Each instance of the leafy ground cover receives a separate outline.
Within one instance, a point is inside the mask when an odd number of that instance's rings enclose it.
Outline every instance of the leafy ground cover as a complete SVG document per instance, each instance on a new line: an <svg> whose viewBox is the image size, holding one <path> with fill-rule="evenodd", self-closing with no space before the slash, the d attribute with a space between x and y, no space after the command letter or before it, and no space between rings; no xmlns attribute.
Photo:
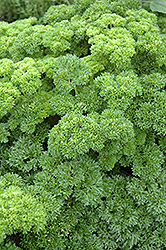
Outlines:
<svg viewBox="0 0 166 250"><path fill-rule="evenodd" d="M166 246L166 93L166 17L141 8L140 1L134 0L77 0L71 5L59 5L51 6L41 19L32 17L10 23L0 21L0 179L0 248L4 250L77 250L119 250L138 249L164 250Z"/></svg>

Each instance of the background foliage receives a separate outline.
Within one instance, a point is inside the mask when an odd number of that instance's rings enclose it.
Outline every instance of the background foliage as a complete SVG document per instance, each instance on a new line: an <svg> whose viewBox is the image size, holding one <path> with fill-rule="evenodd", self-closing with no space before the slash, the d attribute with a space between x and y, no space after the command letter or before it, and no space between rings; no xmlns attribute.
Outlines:
<svg viewBox="0 0 166 250"><path fill-rule="evenodd" d="M144 10L138 0L75 0L74 4L53 5L39 18L35 16L12 22L0 21L0 215L0 249L34 250L87 250L118 250L139 249L166 250L166 92L166 30L164 14L154 14L148 8Z"/></svg>
<svg viewBox="0 0 166 250"><path fill-rule="evenodd" d="M49 8L51 6L64 4L68 5L75 4L76 9L78 4L78 10L80 7L79 5L80 1L76 0L1 0L0 3L0 21L14 22L15 20L27 18L31 16L39 18L42 17ZM145 0L139 0L141 5L145 8L145 7L149 8L153 11L162 13L166 14L166 1L164 0L153 0L149 1ZM84 1L81 8L83 8L82 10L80 9L79 11L85 10L88 7L89 1ZM69 6L68 10L68 14L71 15L72 11ZM118 6L119 1L114 1L114 4ZM128 7L123 4L123 8L127 8ZM131 1L130 5L132 6L133 2ZM54 8L49 10L51 11L55 9ZM54 14L54 18L56 16L55 12ZM119 8L121 8L120 5Z"/></svg>
<svg viewBox="0 0 166 250"><path fill-rule="evenodd" d="M166 1L164 0L152 0L150 4L150 6L152 11L156 11L166 14Z"/></svg>
<svg viewBox="0 0 166 250"><path fill-rule="evenodd" d="M0 21L5 21L12 22L18 19L23 19L28 17L33 16L38 18L44 15L44 14L48 9L51 5L66 4L71 4L71 0L1 0L0 3Z"/></svg>

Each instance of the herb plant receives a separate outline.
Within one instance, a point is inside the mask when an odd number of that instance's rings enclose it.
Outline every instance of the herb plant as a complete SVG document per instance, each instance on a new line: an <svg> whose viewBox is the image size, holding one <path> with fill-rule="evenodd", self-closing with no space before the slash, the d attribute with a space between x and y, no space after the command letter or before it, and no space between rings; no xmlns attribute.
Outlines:
<svg viewBox="0 0 166 250"><path fill-rule="evenodd" d="M75 0L74 5L51 6L39 21L35 16L9 23L4 21L0 22L0 184L0 248L14 250L87 250L118 250L139 249L166 250L166 99L166 45L164 19L142 8L139 0Z"/></svg>

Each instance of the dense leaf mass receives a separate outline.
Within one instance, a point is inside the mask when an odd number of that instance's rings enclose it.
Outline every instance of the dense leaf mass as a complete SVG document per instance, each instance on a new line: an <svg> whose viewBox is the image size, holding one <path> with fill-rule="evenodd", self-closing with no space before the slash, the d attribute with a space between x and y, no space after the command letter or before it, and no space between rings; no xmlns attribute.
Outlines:
<svg viewBox="0 0 166 250"><path fill-rule="evenodd" d="M59 5L51 6L41 19L33 17L11 23L0 21L0 189L0 250L82 250L126 250L130 249L143 250L166 250L166 99L166 57L165 18L142 8L139 0L75 0L73 5Z"/></svg>

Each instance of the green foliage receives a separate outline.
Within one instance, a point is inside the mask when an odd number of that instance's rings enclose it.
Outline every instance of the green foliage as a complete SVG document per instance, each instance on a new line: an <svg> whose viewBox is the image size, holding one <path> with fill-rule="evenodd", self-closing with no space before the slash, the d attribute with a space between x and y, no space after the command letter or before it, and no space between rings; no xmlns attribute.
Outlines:
<svg viewBox="0 0 166 250"><path fill-rule="evenodd" d="M16 246L14 243L11 242L7 243L6 243L4 247L3 245L1 249L4 250L22 250L22 248Z"/></svg>
<svg viewBox="0 0 166 250"><path fill-rule="evenodd" d="M158 20L158 24L162 33L165 34L166 32L166 14L162 13L157 13Z"/></svg>
<svg viewBox="0 0 166 250"><path fill-rule="evenodd" d="M135 120L137 125L142 129L149 129L153 126L153 130L158 134L162 134L165 135L166 133L165 118L166 112L165 108L166 98L165 87L166 81L165 76L159 73L153 73L148 75L144 75L140 78L142 87L143 87L143 96L139 99L138 103L139 107L135 112Z"/></svg>
<svg viewBox="0 0 166 250"><path fill-rule="evenodd" d="M10 23L0 21L0 249L34 250L60 250L64 249L81 250L113 250L144 249L161 250L166 249L166 148L166 57L165 18L164 14L155 14L142 8L140 1L134 0L77 0L72 4L52 5L39 20L37 15Z"/></svg>
<svg viewBox="0 0 166 250"><path fill-rule="evenodd" d="M89 68L81 62L81 60L75 56L70 54L65 55L67 56L58 57L54 64L54 71L55 69L54 78L54 84L59 92L62 94L68 93L73 90L75 90L75 93L78 94L78 86L86 85L90 79L91 73Z"/></svg>
<svg viewBox="0 0 166 250"><path fill-rule="evenodd" d="M161 34L159 29L157 25L157 18L154 14L150 13L149 13L143 9L139 10L139 16L137 11L129 11L128 10L126 19L127 21L127 26L130 32L132 32L133 36L134 37L136 41L136 45L135 47L136 53L135 57L132 58L132 64L133 62L135 68L141 73L150 71L155 69L159 71L159 67L165 65L166 60L165 55L166 51L165 36Z"/></svg>
<svg viewBox="0 0 166 250"><path fill-rule="evenodd" d="M64 4L59 5L55 6L54 5L50 7L46 13L45 14L43 18L44 19L41 19L44 24L48 24L54 26L57 22L61 22L63 20L67 20L71 18L75 13L75 9L73 5L68 6Z"/></svg>
<svg viewBox="0 0 166 250"><path fill-rule="evenodd" d="M58 24L57 22L56 27L56 28L52 26L48 25L47 26L41 25L37 25L26 28L16 36L13 42L9 48L9 52L13 60L17 62L25 58L26 57L30 57L34 58L34 59L43 57L46 54L50 54L55 56L59 56L63 51L65 51L70 48L70 44L69 42L70 38L73 33L68 27L68 21L64 21L64 22Z"/></svg>
<svg viewBox="0 0 166 250"><path fill-rule="evenodd" d="M11 77L11 83L19 89L21 93L25 94L23 95L32 94L37 91L42 84L41 80L40 82L40 77L41 77L39 72L38 69L36 69L34 60L30 58L25 58L24 60L15 64L15 70Z"/></svg>
<svg viewBox="0 0 166 250"><path fill-rule="evenodd" d="M41 204L34 199L32 195L22 189L24 188L19 187L14 180L16 179L20 182L19 176L15 176L8 174L0 177L0 189L1 193L0 198L0 214L1 220L0 229L1 227L0 234L0 243L2 243L6 236L11 234L20 229L23 233L26 233L32 229L36 233L44 227L46 223L46 212Z"/></svg>
<svg viewBox="0 0 166 250"><path fill-rule="evenodd" d="M71 1L69 0L43 0L45 1L37 0L30 0L32 1L26 0L4 0L0 2L0 21L6 20L4 21L12 22L18 19L23 19L32 16L39 18L43 16L44 14L48 9L51 5L64 4L71 4Z"/></svg>
<svg viewBox="0 0 166 250"><path fill-rule="evenodd" d="M20 93L18 89L14 87L12 83L10 82L0 82L0 102L1 106L0 111L0 115L1 119L4 115L6 115L9 110L13 107L15 103L15 100L18 96L19 98Z"/></svg>
<svg viewBox="0 0 166 250"><path fill-rule="evenodd" d="M95 79L95 85L100 89L99 93L101 97L103 97L107 104L111 109L113 107L118 108L124 110L122 111L126 110L131 103L131 101L135 96L143 94L142 93L142 87L138 80L137 75L132 71L122 71L121 73L116 76L107 72L102 73L100 76Z"/></svg>
<svg viewBox="0 0 166 250"><path fill-rule="evenodd" d="M160 174L161 176L162 167L161 167L164 162L165 159L162 151L160 151L160 149L156 144L148 145L148 143L145 147L145 145L138 147L133 158L133 164L132 168L134 176L138 176L142 179L151 180L159 178Z"/></svg>
<svg viewBox="0 0 166 250"><path fill-rule="evenodd" d="M3 141L4 143L8 142L8 136L10 136L10 131L9 133L8 128L6 124L7 123L0 123L0 140L1 144Z"/></svg>
<svg viewBox="0 0 166 250"><path fill-rule="evenodd" d="M29 178L31 179L34 173L38 170L39 166L39 160L40 156L42 153L42 146L39 142L35 142L31 139L27 137L22 136L14 143L15 144L8 149L10 150L6 150L5 155L2 160L1 165L1 171L6 172L10 172L19 173L19 175L24 177L25 179Z"/></svg>
<svg viewBox="0 0 166 250"><path fill-rule="evenodd" d="M150 2L150 6L151 10L157 12L155 11L160 12L166 14L166 1L164 0L153 0Z"/></svg>
<svg viewBox="0 0 166 250"><path fill-rule="evenodd" d="M102 128L99 123L99 116L96 114L90 114L87 116L74 112L70 112L65 115L59 122L56 126L54 126L50 132L48 143L48 150L57 160L75 158L79 155L83 154L88 152L90 148L94 150L99 150L104 147L103 142L105 141L102 132Z"/></svg>
<svg viewBox="0 0 166 250"><path fill-rule="evenodd" d="M135 54L135 50L134 48L135 42L131 35L127 30L123 28L119 28L115 27L110 30L108 29L104 30L104 32L100 32L100 34L95 34L95 36L88 31L88 35L92 38L89 39L89 43L92 44L91 49L91 53L94 58L99 62L101 57L102 59L101 63L106 67L109 64L111 68L117 68L120 70L124 69L126 67L127 69L129 62L130 64L131 58ZM109 25L109 21L107 19L107 25Z"/></svg>

